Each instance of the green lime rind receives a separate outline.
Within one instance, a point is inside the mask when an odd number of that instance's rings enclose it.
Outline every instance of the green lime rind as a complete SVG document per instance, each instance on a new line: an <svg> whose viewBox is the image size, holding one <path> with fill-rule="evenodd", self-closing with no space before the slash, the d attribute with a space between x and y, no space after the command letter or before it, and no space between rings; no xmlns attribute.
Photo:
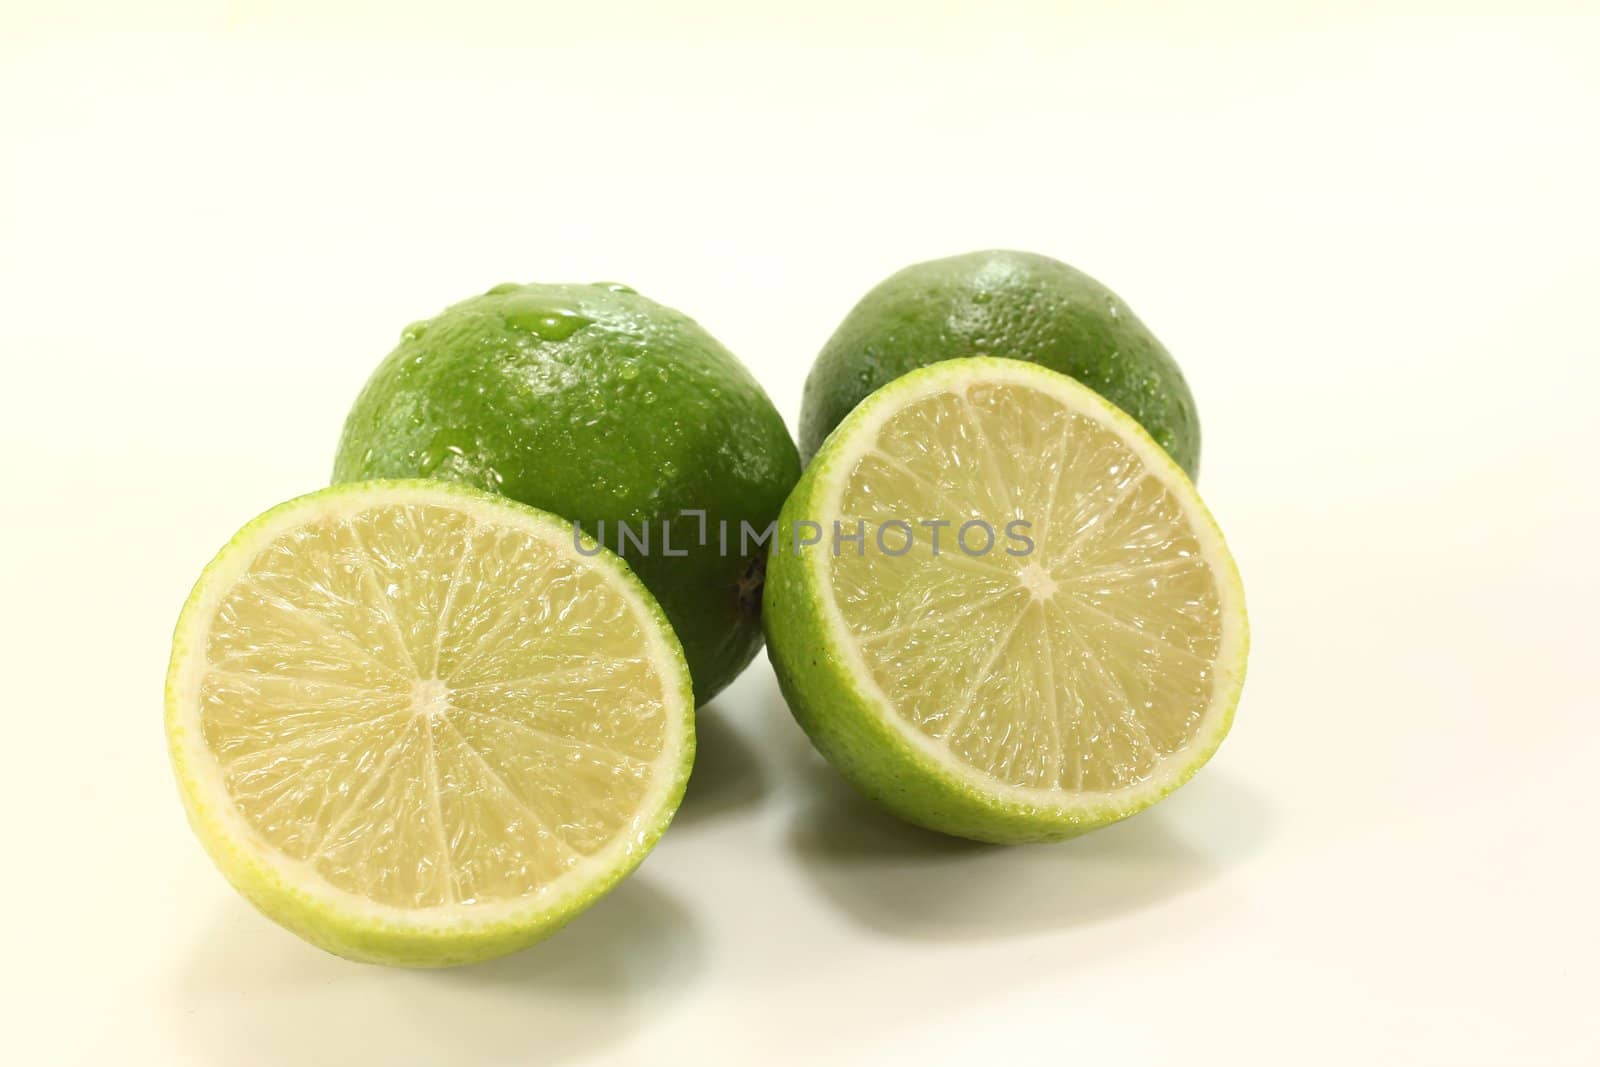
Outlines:
<svg viewBox="0 0 1600 1067"><path fill-rule="evenodd" d="M1031 362L1081 381L1134 417L1192 478L1199 474L1200 428L1195 400L1177 363L1163 345L1114 292L1090 276L1050 257L1024 252L992 249L915 264L894 274L867 293L849 313L819 353L805 383L800 424L801 454L809 463L828 434L867 396L907 372L946 359L991 356Z"/></svg>
<svg viewBox="0 0 1600 1067"><path fill-rule="evenodd" d="M471 485L577 521L615 552L621 523L649 529L650 551L625 550L629 563L661 605L684 647L702 705L739 675L762 645L759 617L760 553L738 550L741 522L758 531L772 523L800 473L799 457L786 425L760 385L736 357L690 317L618 285L505 284L458 303L406 329L398 345L375 370L348 412L333 467L332 481L427 477ZM725 522L734 548L724 552L719 532ZM670 526L670 553L662 543L662 522Z"/></svg>
<svg viewBox="0 0 1600 1067"><path fill-rule="evenodd" d="M936 380L970 380L989 371L1034 378L1045 387L1074 394L1082 408L1100 410L1153 467L1166 471L1170 485L1189 488L1184 500L1197 530L1209 534L1220 549L1218 579L1236 611L1237 629L1231 655L1217 665L1222 682L1207 725L1169 773L1141 787L1107 796L1038 793L1035 801L947 755L941 760L904 724L870 679L858 676L818 564L824 553L813 548L799 554L776 543L768 563L763 614L769 655L790 711L821 754L861 793L908 822L951 835L998 844L1057 841L1097 829L1144 810L1183 785L1211 758L1230 730L1245 677L1249 638L1241 578L1215 522L1182 470L1132 418L1080 383L1047 369L992 357L946 361L913 371L876 392L843 420L809 465L781 513L779 531L791 531L799 520L813 520L827 529L833 518L821 504L827 487L850 472L843 468L852 434L874 420L878 411Z"/></svg>
<svg viewBox="0 0 1600 1067"><path fill-rule="evenodd" d="M432 922L420 913L376 904L331 886L298 883L275 849L253 832L242 818L230 812L227 794L205 785L216 764L200 738L198 721L186 714L184 695L190 667L203 655L204 626L217 601L264 543L266 533L290 525L289 521L345 498L420 495L447 505L466 505L521 525L533 525L570 539L574 532L566 520L482 491L429 479L345 483L300 496L266 511L240 529L205 568L180 613L165 685L165 725L170 759L190 825L213 861L236 890L269 918L322 949L350 960L408 967L445 967L481 961L522 949L544 939L602 898L643 861L670 823L684 795L695 753L694 704L690 675L682 650L660 607L624 562L585 537L580 542L593 559L611 565L615 577L637 597L674 665L680 706L685 709L682 730L683 748L656 809L642 814L630 842L614 863L553 899L505 909L485 921L462 916L471 906L459 906L447 918Z"/></svg>

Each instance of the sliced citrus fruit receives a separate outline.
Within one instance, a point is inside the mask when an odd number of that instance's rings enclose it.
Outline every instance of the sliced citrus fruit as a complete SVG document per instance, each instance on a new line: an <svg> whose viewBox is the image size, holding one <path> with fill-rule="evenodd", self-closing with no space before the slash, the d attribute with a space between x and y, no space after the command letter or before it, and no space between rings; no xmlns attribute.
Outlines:
<svg viewBox="0 0 1600 1067"><path fill-rule="evenodd" d="M1058 373L1014 360L973 358L946 361L905 375L867 398L830 436L785 506L768 570L764 609L771 658L794 714L823 754L859 789L911 822L954 834L995 842L1059 839L1096 828L1145 808L1183 783L1214 753L1230 726L1246 668L1247 626L1242 587L1221 533L1186 476L1137 423L1088 388Z"/></svg>
<svg viewBox="0 0 1600 1067"><path fill-rule="evenodd" d="M171 756L192 826L226 877L267 915L324 949L355 959L420 966L469 962L515 950L551 932L605 893L644 858L669 821L682 796L693 755L693 699L683 654L659 607L618 558L575 536L566 521L478 491L429 481L351 483L275 507L246 526L205 570L180 616L166 688L166 725Z"/></svg>

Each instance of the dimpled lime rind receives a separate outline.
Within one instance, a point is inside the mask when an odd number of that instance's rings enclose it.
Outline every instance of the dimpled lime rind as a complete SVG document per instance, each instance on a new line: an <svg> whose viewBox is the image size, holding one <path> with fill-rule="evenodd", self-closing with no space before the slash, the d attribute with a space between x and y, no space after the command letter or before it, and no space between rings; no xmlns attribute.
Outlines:
<svg viewBox="0 0 1600 1067"><path fill-rule="evenodd" d="M1055 259L1026 252L997 250L977 252L911 265L874 287L849 313L818 355L805 385L799 431L802 456L808 464L830 432L868 395L909 371L941 360L978 356L1012 358L1036 363L1085 383L1138 421L1192 479L1199 473L1200 429L1195 401L1179 367L1167 350L1117 295L1091 277Z"/></svg>
<svg viewBox="0 0 1600 1067"><path fill-rule="evenodd" d="M619 285L501 285L412 326L368 381L348 415L334 465L333 481L427 476L472 485L579 522L613 551L618 549L618 522L650 527L648 555L626 543L622 554L664 609L683 645L701 704L733 680L761 647L759 610L763 551L740 552L740 522L760 531L773 521L799 474L798 454L783 421L755 379L734 356L691 319ZM723 521L731 532L725 556L718 535ZM670 523L670 543L662 544L662 520Z"/></svg>
<svg viewBox="0 0 1600 1067"><path fill-rule="evenodd" d="M437 968L477 962L520 950L548 937L607 894L643 861L670 823L684 795L695 755L694 712L686 710L685 746L662 804L644 825L624 860L575 892L495 922L394 923L336 906L290 881L263 853L264 846L242 837L217 808L227 801L201 786L202 776L194 764L193 726L187 722L179 695L186 663L203 652L204 633L196 631L200 612L214 608L218 577L242 566L241 554L258 550L262 532L301 515L312 516L332 498L407 489L406 481L380 485L362 483L332 487L279 504L244 526L204 569L179 616L165 687L165 725L170 759L190 825L210 857L229 882L264 915L322 949L350 960L406 967ZM460 499L468 506L509 516L513 522L566 525L559 519L471 489L426 482L428 491ZM678 658L678 693L685 709L693 709L690 675L663 616L648 594L640 596ZM643 587L624 565L614 567L620 580L644 593ZM584 547L608 558L590 541Z"/></svg>
<svg viewBox="0 0 1600 1067"><path fill-rule="evenodd" d="M862 794L905 821L935 831L986 843L1013 844L1059 841L1093 831L1146 809L1186 783L1214 754L1230 731L1245 675L1250 640L1240 577L1230 555L1219 578L1231 587L1238 608L1239 642L1231 661L1217 664L1228 680L1213 725L1174 774L1136 796L1048 805L1020 803L985 787L951 765L929 757L889 720L897 713L883 704L870 680L857 676L829 608L818 572L807 562L827 545L800 552L775 547L769 560L763 613L768 655L791 713L825 759ZM880 405L896 406L925 379L946 374L952 379L979 374L1000 360L973 357L916 370L876 392L848 416L807 468L779 517L779 531L791 531L797 521L812 520L829 529L833 518L818 504L825 485L848 474L837 463L854 428L870 421ZM1128 415L1080 386L1080 401L1108 410L1128 437L1149 442L1147 460L1164 463L1178 485L1190 485L1186 476ZM1226 553L1214 520L1196 495L1192 502ZM1045 378L1060 378L1051 371L1037 370Z"/></svg>

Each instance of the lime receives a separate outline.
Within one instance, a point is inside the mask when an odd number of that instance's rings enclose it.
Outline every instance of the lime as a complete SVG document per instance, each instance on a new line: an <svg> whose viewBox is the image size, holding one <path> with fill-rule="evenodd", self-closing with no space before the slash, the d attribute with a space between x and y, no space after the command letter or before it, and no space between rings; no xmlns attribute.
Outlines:
<svg viewBox="0 0 1600 1067"><path fill-rule="evenodd" d="M1096 828L1145 808L1185 782L1215 751L1229 728L1245 671L1247 626L1242 587L1220 532L1184 473L1136 423L1085 386L1052 371L1014 360L973 358L947 361L905 375L868 398L838 427L807 470L779 518L783 542L769 560L765 613L770 655L792 711L822 753L859 789L910 822L993 843L1058 839Z"/></svg>
<svg viewBox="0 0 1600 1067"><path fill-rule="evenodd" d="M730 682L760 649L759 603L765 551L751 538L740 538L742 523L759 533L774 520L800 469L795 447L780 417L756 381L732 355L689 318L617 285L502 285L408 328L394 352L377 368L348 415L334 468L334 481L428 477L466 483L576 521L607 547L621 552L661 605L683 644L701 704Z"/></svg>
<svg viewBox="0 0 1600 1067"><path fill-rule="evenodd" d="M1115 294L1089 276L1049 257L1016 251L982 251L905 267L870 291L847 316L820 353L806 381L800 426L802 451L808 462L834 427L869 394L910 370L946 359L986 355L1025 360L1068 375L1090 386L1136 419L1192 478L1199 472L1200 432L1196 406L1180 369L1164 347Z"/></svg>
<svg viewBox="0 0 1600 1067"><path fill-rule="evenodd" d="M478 491L427 480L336 486L274 508L244 527L203 572L178 621L166 689L166 727L172 761L192 827L229 881L265 914L316 945L352 959L416 966L456 965L506 953L541 939L594 902L640 862L669 822L685 789L694 749L692 693L681 651L657 605L617 557L575 537L565 521Z"/></svg>

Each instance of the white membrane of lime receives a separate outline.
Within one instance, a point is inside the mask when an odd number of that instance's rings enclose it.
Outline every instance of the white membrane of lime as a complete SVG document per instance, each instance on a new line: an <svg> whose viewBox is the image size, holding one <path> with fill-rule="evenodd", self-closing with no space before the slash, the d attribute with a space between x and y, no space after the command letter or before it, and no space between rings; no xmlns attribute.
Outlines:
<svg viewBox="0 0 1600 1067"><path fill-rule="evenodd" d="M488 923L534 908L543 912L616 870L660 824L685 768L690 701L680 657L658 613L612 559L587 557L574 548L571 528L550 517L423 486L333 492L286 505L251 527L220 558L180 625L177 645L185 651L174 676L173 745L203 809L223 826L232 843L269 865L293 887L342 909L392 923L448 926L457 919Z"/></svg>
<svg viewBox="0 0 1600 1067"><path fill-rule="evenodd" d="M915 747L980 788L1029 804L1074 807L1162 792L1194 766L1193 754L1214 746L1243 679L1244 610L1231 558L1186 478L1152 440L1081 385L1027 366L1000 361L981 370L923 376L854 426L840 454L830 461L818 499L825 530L837 518L848 533L864 522L868 544L809 549L840 643L886 717ZM873 532L890 521L910 523L915 535L911 550L897 556L881 550ZM961 524L977 519L996 533L993 549L971 556L956 543ZM976 553L988 542L982 527L973 527L966 541ZM906 539L897 526L884 535L895 552ZM933 552L931 519L948 521Z"/></svg>

